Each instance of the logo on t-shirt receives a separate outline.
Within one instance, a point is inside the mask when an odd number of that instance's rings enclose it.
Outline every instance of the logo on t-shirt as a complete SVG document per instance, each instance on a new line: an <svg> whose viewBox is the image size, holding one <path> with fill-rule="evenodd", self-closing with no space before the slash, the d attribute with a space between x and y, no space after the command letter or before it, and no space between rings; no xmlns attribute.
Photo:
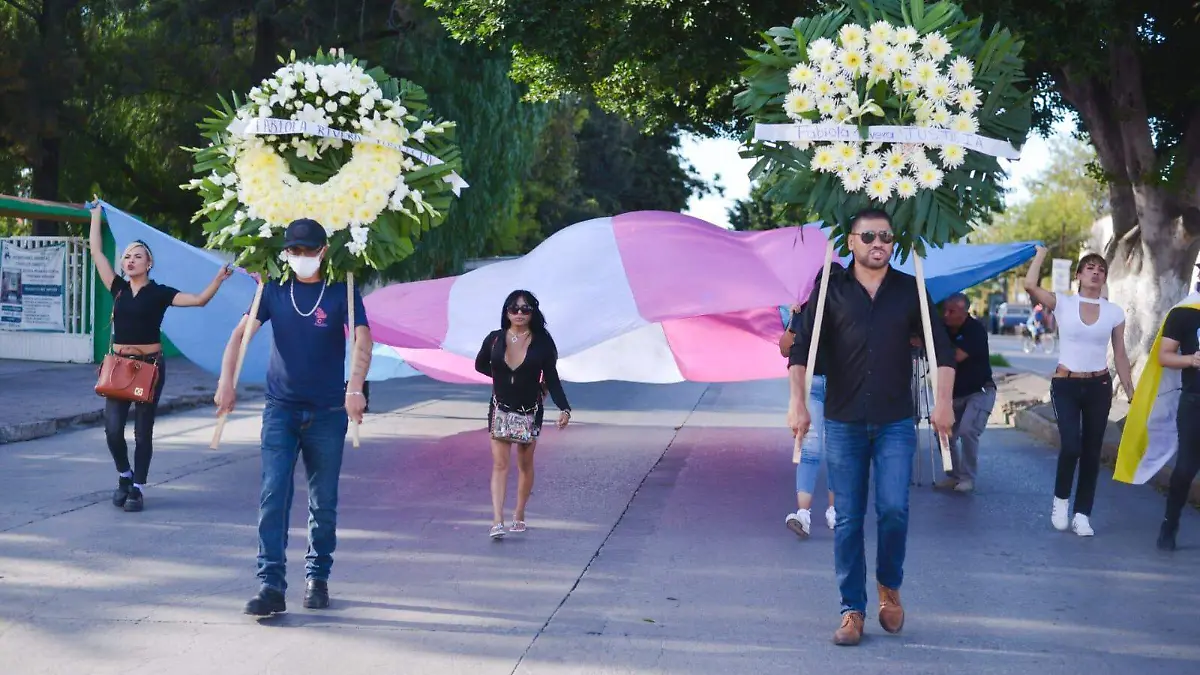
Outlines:
<svg viewBox="0 0 1200 675"><path fill-rule="evenodd" d="M314 315L315 317L315 327L327 327L327 315L323 308L319 307L315 311Z"/></svg>

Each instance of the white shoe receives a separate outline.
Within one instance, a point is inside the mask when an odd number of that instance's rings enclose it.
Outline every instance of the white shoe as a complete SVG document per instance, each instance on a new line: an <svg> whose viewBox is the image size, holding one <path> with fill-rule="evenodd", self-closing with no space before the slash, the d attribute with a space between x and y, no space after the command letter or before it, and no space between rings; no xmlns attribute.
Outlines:
<svg viewBox="0 0 1200 675"><path fill-rule="evenodd" d="M1091 526L1087 515L1075 513L1072 523L1072 529L1075 534L1082 537L1089 537L1094 536L1095 532Z"/></svg>
<svg viewBox="0 0 1200 675"><path fill-rule="evenodd" d="M490 530L489 537L493 539L502 539L507 533L505 526L502 524L495 524Z"/></svg>
<svg viewBox="0 0 1200 675"><path fill-rule="evenodd" d="M970 493L974 491L975 487L973 481L969 480L965 480L957 484L954 488L954 490L960 493Z"/></svg>
<svg viewBox="0 0 1200 675"><path fill-rule="evenodd" d="M827 525L830 530L834 530L836 525L836 516L837 516L835 507L831 505L827 509L825 513L825 517Z"/></svg>
<svg viewBox="0 0 1200 675"><path fill-rule="evenodd" d="M1069 505L1068 500L1064 499L1054 498L1051 517L1052 523L1055 529L1061 531L1067 531L1069 523Z"/></svg>
<svg viewBox="0 0 1200 675"><path fill-rule="evenodd" d="M801 509L796 512L788 515L785 520L786 526L802 539L808 539L811 529L811 514L809 509Z"/></svg>

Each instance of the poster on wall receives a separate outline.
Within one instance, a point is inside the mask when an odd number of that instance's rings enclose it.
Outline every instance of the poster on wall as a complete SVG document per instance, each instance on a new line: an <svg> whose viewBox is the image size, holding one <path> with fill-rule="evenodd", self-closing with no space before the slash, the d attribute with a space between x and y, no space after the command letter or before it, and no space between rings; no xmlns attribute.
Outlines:
<svg viewBox="0 0 1200 675"><path fill-rule="evenodd" d="M0 330L65 332L64 311L64 270L66 244L58 244L39 248L23 249L5 240L0 248Z"/></svg>

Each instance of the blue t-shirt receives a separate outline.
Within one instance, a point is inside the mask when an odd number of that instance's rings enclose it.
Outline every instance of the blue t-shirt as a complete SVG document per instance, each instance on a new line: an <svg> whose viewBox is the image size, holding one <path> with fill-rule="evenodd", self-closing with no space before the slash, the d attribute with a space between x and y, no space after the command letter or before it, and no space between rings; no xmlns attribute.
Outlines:
<svg viewBox="0 0 1200 675"><path fill-rule="evenodd" d="M323 289L323 283L301 283L294 280L269 283L264 289L257 316L261 323L272 322L274 339L267 374L267 397L269 401L289 406L311 408L339 408L344 406L345 389L346 327L348 321L347 292L345 282L332 283ZM369 326L361 295L355 287L355 325Z"/></svg>

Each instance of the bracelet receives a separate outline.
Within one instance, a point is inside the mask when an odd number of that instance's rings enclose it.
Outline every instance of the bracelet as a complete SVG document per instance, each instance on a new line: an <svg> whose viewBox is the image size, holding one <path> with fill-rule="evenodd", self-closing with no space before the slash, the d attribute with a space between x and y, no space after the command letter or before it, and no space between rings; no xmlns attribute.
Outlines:
<svg viewBox="0 0 1200 675"><path fill-rule="evenodd" d="M354 392L346 392L346 396L363 396L365 399L365 395L360 391L356 391Z"/></svg>
<svg viewBox="0 0 1200 675"><path fill-rule="evenodd" d="M569 417L570 417L572 413L571 410L567 409L562 411L561 412Z"/></svg>

